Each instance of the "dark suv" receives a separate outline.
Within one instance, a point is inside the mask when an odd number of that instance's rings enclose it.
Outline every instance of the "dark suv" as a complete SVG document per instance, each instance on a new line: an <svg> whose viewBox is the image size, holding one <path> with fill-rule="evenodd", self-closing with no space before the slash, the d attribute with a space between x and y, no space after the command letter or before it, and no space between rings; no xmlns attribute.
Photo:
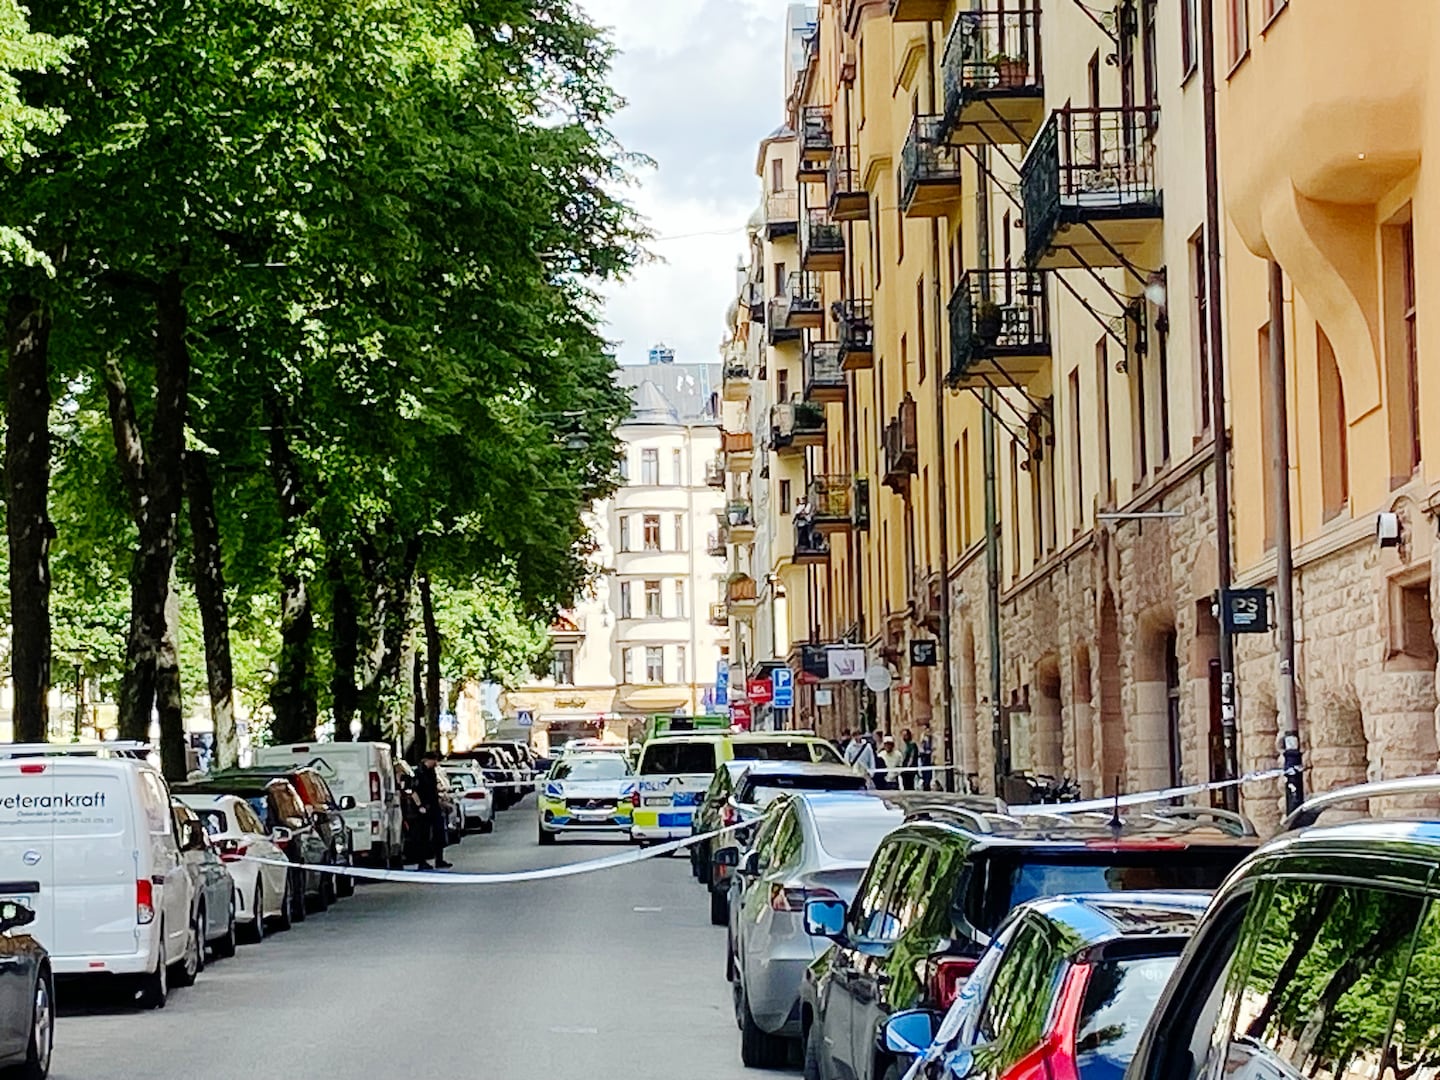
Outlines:
<svg viewBox="0 0 1440 1080"><path fill-rule="evenodd" d="M1319 796L1286 821L1293 830L1259 849L1219 891L1163 993L1153 1019L1125 1076L1130 1080L1209 1080L1220 1076L1260 1080L1398 1080L1440 1076L1440 826L1433 811L1419 811L1413 820L1359 821L1309 828L1322 811L1368 800L1440 795L1440 776L1368 784Z"/></svg>
<svg viewBox="0 0 1440 1080"><path fill-rule="evenodd" d="M910 1009L946 1010L972 971L995 930L1015 906L1042 897L1141 890L1214 889L1260 841L1244 819L1211 809L1166 807L1152 814L1135 814L1118 823L1101 814L1011 816L970 810L953 804L915 802L906 820L879 847L851 905L837 910L835 901L812 901L806 908L807 931L835 942L808 971L801 995L808 1077L844 1077L859 1080L894 1080L900 1066L883 1044L883 1029L889 1014Z"/></svg>

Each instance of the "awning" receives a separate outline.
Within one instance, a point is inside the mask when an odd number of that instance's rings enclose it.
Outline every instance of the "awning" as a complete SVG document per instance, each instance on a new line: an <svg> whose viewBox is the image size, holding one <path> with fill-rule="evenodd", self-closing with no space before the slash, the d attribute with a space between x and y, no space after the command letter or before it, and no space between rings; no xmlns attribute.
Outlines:
<svg viewBox="0 0 1440 1080"><path fill-rule="evenodd" d="M622 705L627 708L651 711L669 710L682 706L688 706L691 702L691 694L689 688L650 687L635 690L623 695Z"/></svg>

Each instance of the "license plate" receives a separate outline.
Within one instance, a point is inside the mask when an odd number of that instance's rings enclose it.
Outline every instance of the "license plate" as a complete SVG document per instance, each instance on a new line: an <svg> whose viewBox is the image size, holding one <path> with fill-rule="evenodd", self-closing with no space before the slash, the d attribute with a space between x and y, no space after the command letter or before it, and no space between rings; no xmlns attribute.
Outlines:
<svg viewBox="0 0 1440 1080"><path fill-rule="evenodd" d="M662 796L660 797L646 797L644 801L645 805L650 806L669 806L671 803L671 798L668 796Z"/></svg>

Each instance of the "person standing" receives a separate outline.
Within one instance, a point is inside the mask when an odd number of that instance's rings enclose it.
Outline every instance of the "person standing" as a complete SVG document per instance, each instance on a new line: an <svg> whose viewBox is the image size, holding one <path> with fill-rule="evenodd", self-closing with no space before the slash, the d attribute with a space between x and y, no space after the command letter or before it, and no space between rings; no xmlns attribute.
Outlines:
<svg viewBox="0 0 1440 1080"><path fill-rule="evenodd" d="M902 771L899 778L899 786L907 790L912 790L917 787L918 775L916 771L919 761L919 750L911 729L905 727L902 731L900 747L902 757L901 764Z"/></svg>
<svg viewBox="0 0 1440 1080"><path fill-rule="evenodd" d="M877 779L878 786L888 788L896 788L901 774L897 772L903 760L903 754L897 746L893 735L887 733L883 738L883 745L879 756L881 772Z"/></svg>
<svg viewBox="0 0 1440 1080"><path fill-rule="evenodd" d="M428 842L423 848L425 856L417 867L422 870L450 868L453 864L444 859L444 850L447 838L447 824L443 805L441 801L437 768L439 759L437 751L427 750L422 753L421 765L416 773L415 795L422 818L422 828L428 836Z"/></svg>
<svg viewBox="0 0 1440 1080"><path fill-rule="evenodd" d="M845 761L850 765L870 776L874 776L876 772L876 759L874 751L870 744L863 736L861 732L857 730L851 734L851 741L845 752Z"/></svg>
<svg viewBox="0 0 1440 1080"><path fill-rule="evenodd" d="M934 748L932 736L928 729L922 735L917 751L917 763L921 770L918 774L922 789L930 791L932 780L932 769L934 762Z"/></svg>

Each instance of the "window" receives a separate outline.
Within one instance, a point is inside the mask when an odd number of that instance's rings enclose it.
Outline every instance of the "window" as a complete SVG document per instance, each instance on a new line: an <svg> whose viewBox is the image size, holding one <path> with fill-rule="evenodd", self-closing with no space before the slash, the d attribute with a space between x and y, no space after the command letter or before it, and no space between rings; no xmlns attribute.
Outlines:
<svg viewBox="0 0 1440 1080"><path fill-rule="evenodd" d="M677 675L676 682L680 684L687 684L691 681L688 666L688 660L687 649L685 645L677 645L676 650L676 669Z"/></svg>
<svg viewBox="0 0 1440 1080"><path fill-rule="evenodd" d="M1385 309L1386 390L1389 426L1391 487L1397 487L1407 482L1418 470L1422 460L1418 376L1418 341L1416 331L1417 297L1414 263L1414 231L1410 208L1406 207L1402 214L1382 229L1382 248Z"/></svg>
<svg viewBox="0 0 1440 1080"><path fill-rule="evenodd" d="M785 262L778 262L774 264L774 295L781 298L785 292L786 283Z"/></svg>
<svg viewBox="0 0 1440 1080"><path fill-rule="evenodd" d="M1308 881L1282 880L1260 886L1251 909L1263 913L1247 922L1245 938L1253 943L1248 967L1233 989L1239 1004L1224 1047L1224 1076L1290 1075L1329 1080L1368 1080L1378 1076L1413 1075L1384 1070L1383 1056L1395 1011L1403 1031L1407 1014L1400 990L1424 904L1422 897L1375 888ZM1434 1009L1420 1009L1412 991L1403 996L1417 1012L1411 1034L1434 1028ZM1433 1063L1434 1049L1427 1047L1426 1058Z"/></svg>
<svg viewBox="0 0 1440 1080"><path fill-rule="evenodd" d="M969 436L969 429L962 431L960 447L961 460L960 467L960 480L962 504L962 540L964 547L968 548L973 540L972 528L973 504L971 481L971 458Z"/></svg>
<svg viewBox="0 0 1440 1080"><path fill-rule="evenodd" d="M784 163L782 159L777 158L771 160L771 191L774 193L779 193L783 191L784 185Z"/></svg>
<svg viewBox="0 0 1440 1080"><path fill-rule="evenodd" d="M687 587L687 582L682 577L674 580L675 606L676 618L689 618Z"/></svg>
<svg viewBox="0 0 1440 1080"><path fill-rule="evenodd" d="M1097 404L1101 426L1100 456L1100 502L1108 506L1113 500L1112 444L1109 395L1108 339L1102 335L1095 346Z"/></svg>
<svg viewBox="0 0 1440 1080"><path fill-rule="evenodd" d="M645 514L643 518L643 546L645 551L661 551L661 533L660 516L656 514Z"/></svg>
<svg viewBox="0 0 1440 1080"><path fill-rule="evenodd" d="M1275 388L1270 374L1269 355L1271 339L1271 328L1268 323L1261 327L1258 334L1257 355L1260 390L1260 429L1261 459L1259 463L1262 482L1262 504L1264 512L1264 543L1267 551L1275 546L1276 496L1272 463L1276 451L1274 430L1270 420L1274 408Z"/></svg>
<svg viewBox="0 0 1440 1080"><path fill-rule="evenodd" d="M663 616L663 608L661 588L661 582L657 580L648 580L644 582L645 604L646 617L658 618Z"/></svg>
<svg viewBox="0 0 1440 1080"><path fill-rule="evenodd" d="M1067 387L1070 406L1069 415L1070 437L1069 443L1070 463L1070 484L1074 499L1073 531L1077 532L1083 527L1085 520L1085 494L1082 452L1082 408L1080 396L1080 373L1078 367L1069 373Z"/></svg>
<svg viewBox="0 0 1440 1080"><path fill-rule="evenodd" d="M1287 5L1288 0L1262 0L1264 16L1267 24L1272 19Z"/></svg>
<svg viewBox="0 0 1440 1080"><path fill-rule="evenodd" d="M632 618L631 581L622 581L619 585L619 618L628 619Z"/></svg>
<svg viewBox="0 0 1440 1080"><path fill-rule="evenodd" d="M1389 585L1390 619L1388 649L1390 661L1400 656L1419 663L1414 665L1403 663L1395 666L1402 670L1409 670L1416 666L1420 670L1433 670L1438 659L1430 602L1429 568L1423 568L1390 580Z"/></svg>
<svg viewBox="0 0 1440 1080"><path fill-rule="evenodd" d="M1055 980L1064 959L1050 927L1033 916L1026 916L1011 938L994 976L990 991L981 1010L977 1026L979 1041L998 1046L997 1072L1006 1071L1041 1041Z"/></svg>
<svg viewBox="0 0 1440 1080"><path fill-rule="evenodd" d="M641 484L651 486L656 486L660 484L659 467L659 458L658 449L642 449L642 467Z"/></svg>
<svg viewBox="0 0 1440 1080"><path fill-rule="evenodd" d="M1159 317L1162 313L1161 309L1152 309L1157 318L1152 322L1152 330L1157 370L1155 391L1157 398L1156 402L1159 424L1158 432L1159 444L1159 464L1168 464L1172 453L1170 402L1170 375L1168 359L1168 334L1161 330L1162 323Z"/></svg>
<svg viewBox="0 0 1440 1080"><path fill-rule="evenodd" d="M1011 439L1009 446L1009 477L1010 483L1009 528L1009 542L1011 557L1012 579L1018 577L1021 571L1020 537L1020 505L1019 490L1020 484L1019 443Z"/></svg>
<svg viewBox="0 0 1440 1080"><path fill-rule="evenodd" d="M674 536L674 550L678 552L688 551L687 520L685 514L676 514L674 521L675 525Z"/></svg>
<svg viewBox="0 0 1440 1080"><path fill-rule="evenodd" d="M685 478L683 460L683 451L679 449L674 449L671 456L672 466L672 483L676 486L685 486Z"/></svg>
<svg viewBox="0 0 1440 1080"><path fill-rule="evenodd" d="M1432 1005L1440 994L1440 967L1435 962L1440 955L1440 905L1431 902L1415 936L1414 956L1409 965L1391 1033L1390 1055L1393 1059L1394 1071L1384 1073L1384 1080L1395 1080L1402 1077L1412 1080L1438 1080L1440 1069L1436 1047L1440 1045L1440 1020Z"/></svg>
<svg viewBox="0 0 1440 1080"><path fill-rule="evenodd" d="M664 684L664 651L662 646L650 646L645 648L646 666L646 682L656 684Z"/></svg>
<svg viewBox="0 0 1440 1080"><path fill-rule="evenodd" d="M788 375L788 370L784 368L778 368L776 374L777 400L781 402L787 402L789 398Z"/></svg>
<svg viewBox="0 0 1440 1080"><path fill-rule="evenodd" d="M925 281L923 273L917 280L916 287L917 341L917 347L919 359L919 380L923 383L926 378L927 364L926 347L927 341L926 326Z"/></svg>
<svg viewBox="0 0 1440 1080"><path fill-rule="evenodd" d="M622 481L628 481L630 477L629 455L627 450L621 450L618 456L619 474Z"/></svg>
<svg viewBox="0 0 1440 1080"><path fill-rule="evenodd" d="M626 683L631 683L635 682L635 649L627 646L622 653L622 681Z"/></svg>
<svg viewBox="0 0 1440 1080"><path fill-rule="evenodd" d="M1248 13L1247 9L1249 0L1227 0L1228 8L1229 56L1231 66L1238 64L1249 51Z"/></svg>
<svg viewBox="0 0 1440 1080"><path fill-rule="evenodd" d="M786 478L779 481L779 489L780 513L783 515L790 515L792 507L792 482Z"/></svg>
<svg viewBox="0 0 1440 1080"><path fill-rule="evenodd" d="M550 677L557 685L566 686L574 685L574 650L570 648L554 649L551 660Z"/></svg>
<svg viewBox="0 0 1440 1080"><path fill-rule="evenodd" d="M1343 381L1331 343L1323 330L1317 327L1317 349L1322 490L1323 494L1324 519L1328 521L1347 511L1349 498L1348 457L1348 423L1345 404Z"/></svg>
<svg viewBox="0 0 1440 1080"><path fill-rule="evenodd" d="M621 516L618 520L618 529L617 550L622 553L631 551L630 522L630 516Z"/></svg>
<svg viewBox="0 0 1440 1080"><path fill-rule="evenodd" d="M1200 0L1181 0L1180 7L1181 21L1182 69L1187 78L1198 68L1200 45Z"/></svg>
<svg viewBox="0 0 1440 1080"><path fill-rule="evenodd" d="M1211 425L1211 402L1209 372L1209 347L1208 268L1203 230L1199 231L1189 240L1191 285L1191 341L1195 367L1196 396L1199 406L1199 425L1202 432L1208 432Z"/></svg>
<svg viewBox="0 0 1440 1080"><path fill-rule="evenodd" d="M1088 61L1087 72L1088 107L1093 110L1100 108L1100 55L1097 50Z"/></svg>
<svg viewBox="0 0 1440 1080"><path fill-rule="evenodd" d="M1158 104L1158 73L1157 16L1157 0L1142 0L1141 20L1143 37L1143 51L1144 103L1152 111Z"/></svg>

